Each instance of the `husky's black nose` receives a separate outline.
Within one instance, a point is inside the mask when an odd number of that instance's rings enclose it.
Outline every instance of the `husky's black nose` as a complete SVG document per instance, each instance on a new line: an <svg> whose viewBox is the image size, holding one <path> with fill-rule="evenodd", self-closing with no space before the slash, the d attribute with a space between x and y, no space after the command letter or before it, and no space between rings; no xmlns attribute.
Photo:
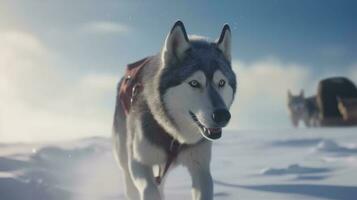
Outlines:
<svg viewBox="0 0 357 200"><path fill-rule="evenodd" d="M225 126L229 121L231 117L231 116L230 112L226 109L218 109L213 112L212 117L213 121L217 123L218 125Z"/></svg>

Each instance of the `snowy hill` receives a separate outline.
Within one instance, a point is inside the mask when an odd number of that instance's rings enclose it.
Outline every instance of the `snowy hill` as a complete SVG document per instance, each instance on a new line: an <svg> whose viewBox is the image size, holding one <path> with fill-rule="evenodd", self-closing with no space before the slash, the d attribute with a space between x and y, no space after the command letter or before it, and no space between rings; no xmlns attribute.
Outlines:
<svg viewBox="0 0 357 200"><path fill-rule="evenodd" d="M348 200L357 198L357 128L333 128L331 129L313 129L249 131L226 131L221 139L214 144L213 152L212 170L215 181L215 199L223 200L227 199L250 199L254 200L269 199L325 199ZM85 200L105 200L124 199L123 186L121 175L112 155L110 138L93 137L69 142L41 144L0 144L0 199L9 200L64 200L68 199ZM169 174L165 190L167 199L190 199L190 178L184 168L178 167Z"/></svg>

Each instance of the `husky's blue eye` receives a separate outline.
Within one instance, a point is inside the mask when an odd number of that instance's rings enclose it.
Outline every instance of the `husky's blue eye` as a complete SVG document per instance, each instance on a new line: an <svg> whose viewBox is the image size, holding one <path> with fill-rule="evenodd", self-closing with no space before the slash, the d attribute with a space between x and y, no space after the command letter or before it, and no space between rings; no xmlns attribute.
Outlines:
<svg viewBox="0 0 357 200"><path fill-rule="evenodd" d="M194 80L193 80L189 82L189 84L191 87L198 88L200 87L200 83L198 81Z"/></svg>
<svg viewBox="0 0 357 200"><path fill-rule="evenodd" d="M226 82L225 83L225 79L224 81L223 79L219 81L218 86L220 87L224 87Z"/></svg>

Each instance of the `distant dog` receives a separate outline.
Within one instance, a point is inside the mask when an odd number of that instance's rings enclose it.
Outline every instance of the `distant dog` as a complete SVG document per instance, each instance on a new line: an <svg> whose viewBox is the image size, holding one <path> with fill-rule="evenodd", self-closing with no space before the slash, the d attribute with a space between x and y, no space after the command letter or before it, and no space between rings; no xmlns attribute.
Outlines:
<svg viewBox="0 0 357 200"><path fill-rule="evenodd" d="M317 126L319 126L319 111L316 99L316 96L312 96L307 98L305 98L303 89L300 93L301 94L295 95L293 95L289 89L288 91L288 107L291 120L294 127L298 126L300 120L304 122L306 127Z"/></svg>
<svg viewBox="0 0 357 200"><path fill-rule="evenodd" d="M123 172L126 186L126 194L129 199L154 200L159 200L163 198L162 191L163 180L168 169L177 164L181 164L187 167L192 179L193 200L213 200L213 183L210 171L211 149L211 142L221 137L223 127L227 125L231 117L229 109L233 101L236 89L236 78L231 66L231 32L229 26L225 25L218 40L214 42L209 42L203 39L196 38L189 38L182 22L178 21L173 27L167 37L161 52L156 55L142 60L129 66L127 74L120 82L118 86L119 92L116 105L113 130L113 138L115 145L115 153Z"/></svg>

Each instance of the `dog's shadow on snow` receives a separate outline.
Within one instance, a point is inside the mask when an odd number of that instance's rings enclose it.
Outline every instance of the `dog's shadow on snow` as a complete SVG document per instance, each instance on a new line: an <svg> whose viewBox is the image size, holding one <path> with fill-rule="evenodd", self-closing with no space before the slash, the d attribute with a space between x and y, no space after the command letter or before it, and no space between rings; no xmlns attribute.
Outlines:
<svg viewBox="0 0 357 200"><path fill-rule="evenodd" d="M214 183L221 186L245 189L261 191L280 193L292 194L296 194L328 199L341 200L349 200L353 197L357 196L357 186L330 185L314 184L274 184L252 185L244 185L228 183L216 180L215 179Z"/></svg>
<svg viewBox="0 0 357 200"><path fill-rule="evenodd" d="M301 147L301 148L314 146L317 145L325 139L322 138L301 138L297 139L288 139L276 140L266 144L267 146L280 147L293 147L297 148Z"/></svg>
<svg viewBox="0 0 357 200"><path fill-rule="evenodd" d="M335 141L331 139L317 138L303 138L301 139L297 139L279 140L268 143L267 146L276 147L282 147L299 148L303 148L310 147L315 151L329 154L335 156L339 157L340 156L346 156L353 155L357 154L357 148L355 147L350 147L340 144Z"/></svg>

